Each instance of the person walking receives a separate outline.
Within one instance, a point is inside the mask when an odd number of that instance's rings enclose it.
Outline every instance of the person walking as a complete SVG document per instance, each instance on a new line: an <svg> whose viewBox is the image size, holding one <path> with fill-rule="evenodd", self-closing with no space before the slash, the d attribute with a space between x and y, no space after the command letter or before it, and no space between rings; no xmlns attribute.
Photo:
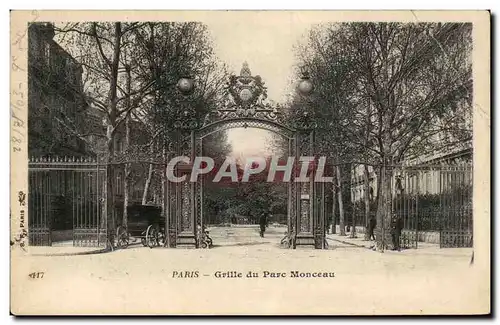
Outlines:
<svg viewBox="0 0 500 325"><path fill-rule="evenodd" d="M262 213L259 219L260 231L260 237L264 237L264 233L266 229L267 223L267 217L266 213Z"/></svg>
<svg viewBox="0 0 500 325"><path fill-rule="evenodd" d="M374 235L374 231L376 227L377 223L376 218L373 216L371 216L369 220L368 227L368 240L374 240L376 239Z"/></svg>

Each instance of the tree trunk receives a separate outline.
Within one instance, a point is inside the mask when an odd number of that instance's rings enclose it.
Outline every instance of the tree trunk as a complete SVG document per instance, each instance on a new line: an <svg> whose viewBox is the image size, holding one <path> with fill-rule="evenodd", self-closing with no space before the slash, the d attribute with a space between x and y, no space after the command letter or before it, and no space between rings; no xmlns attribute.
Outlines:
<svg viewBox="0 0 500 325"><path fill-rule="evenodd" d="M335 179L332 184L332 222L331 220L332 226L332 234L336 234L336 212L337 194Z"/></svg>
<svg viewBox="0 0 500 325"><path fill-rule="evenodd" d="M364 163L363 168L364 195L365 215L365 233L364 240L370 240L370 236L368 232L369 223L370 217L370 194L371 196L368 165ZM371 113L372 109L371 105L372 105L370 97L367 98L366 113L366 117L365 126L366 124L365 133L365 140L364 144L366 148L369 144L370 138L370 131L373 127L371 122L371 118L372 114Z"/></svg>
<svg viewBox="0 0 500 325"><path fill-rule="evenodd" d="M149 196L149 191L152 179L153 173L153 164L149 164L148 174L144 188L142 200L142 204L144 205L147 204L148 194ZM152 152L154 150L151 150L151 154Z"/></svg>
<svg viewBox="0 0 500 325"><path fill-rule="evenodd" d="M378 234L377 238L377 246L380 251L384 251L388 247L391 242L390 226L392 213L392 183L391 183L393 171L392 168L384 165L381 172L381 187L379 197L377 213L377 230Z"/></svg>
<svg viewBox="0 0 500 325"><path fill-rule="evenodd" d="M355 211L351 211L352 215L352 220L351 225L352 225L351 229L350 238L357 238L356 233L356 216Z"/></svg>
<svg viewBox="0 0 500 325"><path fill-rule="evenodd" d="M337 192L339 208L339 223L340 233L341 237L346 235L345 229L345 225L344 210L342 196L342 185L341 170L339 165L337 165L336 168L337 188Z"/></svg>
<svg viewBox="0 0 500 325"><path fill-rule="evenodd" d="M125 131L124 154L128 157L130 145L130 125L131 103L130 99L131 87L131 83L130 66L126 65L127 79L127 101L126 103L128 111L125 119ZM124 178L124 199L122 221L122 225L128 229L128 212L130 189L131 163L125 163Z"/></svg>
<svg viewBox="0 0 500 325"><path fill-rule="evenodd" d="M376 172L377 180L377 189L375 198L372 200L377 203L377 212L378 210L378 204L381 191L382 185L382 176L381 178L382 173L382 169L383 168L379 167L377 173Z"/></svg>
<svg viewBox="0 0 500 325"><path fill-rule="evenodd" d="M113 183L115 178L114 171L113 159L114 153L114 139L111 135L111 127L108 127L108 135L107 144L109 157L108 158L108 163L106 169L106 207L106 216L107 242L107 247L111 249L114 244L114 235L116 230L115 215L115 206L114 185Z"/></svg>
<svg viewBox="0 0 500 325"><path fill-rule="evenodd" d="M123 208L122 225L127 228L128 222L128 213L127 209L129 204L130 188L131 163L127 163L125 164L124 177L124 199Z"/></svg>
<svg viewBox="0 0 500 325"><path fill-rule="evenodd" d="M110 67L110 86L107 100L108 112L107 143L108 162L107 167L107 189L106 193L107 211L107 248L111 248L114 244L114 235L116 230L115 215L115 207L113 182L115 178L113 163L115 151L114 142L117 119L117 87L119 62L121 47L121 23L116 22L115 27L113 58L111 62L108 58L105 58ZM100 39L97 36L96 25L94 25L96 41L100 43Z"/></svg>
<svg viewBox="0 0 500 325"><path fill-rule="evenodd" d="M356 213L356 209L354 207L352 195L352 169L351 164L348 169L349 181L348 195L349 201L348 199L349 205L349 212L351 215L351 220L352 230L351 228L350 238L357 238L356 231L356 217L357 217Z"/></svg>
<svg viewBox="0 0 500 325"><path fill-rule="evenodd" d="M364 194L365 216L365 234L364 239L366 240L370 240L368 232L369 223L370 215L370 190L369 177L368 164L367 166L365 163L363 172L364 190Z"/></svg>

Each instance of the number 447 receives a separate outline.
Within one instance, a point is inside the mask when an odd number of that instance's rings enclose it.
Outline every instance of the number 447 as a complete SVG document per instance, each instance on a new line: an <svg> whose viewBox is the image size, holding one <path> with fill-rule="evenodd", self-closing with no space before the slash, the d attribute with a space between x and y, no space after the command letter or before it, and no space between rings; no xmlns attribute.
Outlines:
<svg viewBox="0 0 500 325"><path fill-rule="evenodd" d="M44 274L44 272L33 272L29 274L29 277L34 279L37 278L43 278Z"/></svg>

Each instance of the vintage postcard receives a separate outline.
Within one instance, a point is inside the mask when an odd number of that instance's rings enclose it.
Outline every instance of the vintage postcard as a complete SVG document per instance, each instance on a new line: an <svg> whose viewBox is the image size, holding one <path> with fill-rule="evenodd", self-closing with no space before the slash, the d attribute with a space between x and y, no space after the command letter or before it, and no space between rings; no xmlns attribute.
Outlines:
<svg viewBox="0 0 500 325"><path fill-rule="evenodd" d="M11 83L11 235L10 239L11 313L15 315L483 315L491 313L490 233L490 13L486 11L40 11L11 11L10 51Z"/></svg>

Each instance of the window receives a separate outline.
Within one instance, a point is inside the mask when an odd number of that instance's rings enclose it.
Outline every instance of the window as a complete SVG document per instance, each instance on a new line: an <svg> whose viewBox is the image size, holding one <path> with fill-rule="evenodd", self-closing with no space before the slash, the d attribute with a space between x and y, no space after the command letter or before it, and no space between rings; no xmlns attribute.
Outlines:
<svg viewBox="0 0 500 325"><path fill-rule="evenodd" d="M122 186L121 188L122 182L122 174L120 171L117 175L116 179L116 183L115 187L116 189L116 193L117 195L121 195L122 193Z"/></svg>
<svg viewBox="0 0 500 325"><path fill-rule="evenodd" d="M116 143L116 147L115 149L117 153L121 153L122 151L122 142L119 138Z"/></svg>
<svg viewBox="0 0 500 325"><path fill-rule="evenodd" d="M69 57L65 57L63 61L65 74L65 77L67 84L72 85L74 84L74 76L72 62Z"/></svg>
<svg viewBox="0 0 500 325"><path fill-rule="evenodd" d="M47 65L50 65L50 43L46 42L44 44L44 55L46 62Z"/></svg>

